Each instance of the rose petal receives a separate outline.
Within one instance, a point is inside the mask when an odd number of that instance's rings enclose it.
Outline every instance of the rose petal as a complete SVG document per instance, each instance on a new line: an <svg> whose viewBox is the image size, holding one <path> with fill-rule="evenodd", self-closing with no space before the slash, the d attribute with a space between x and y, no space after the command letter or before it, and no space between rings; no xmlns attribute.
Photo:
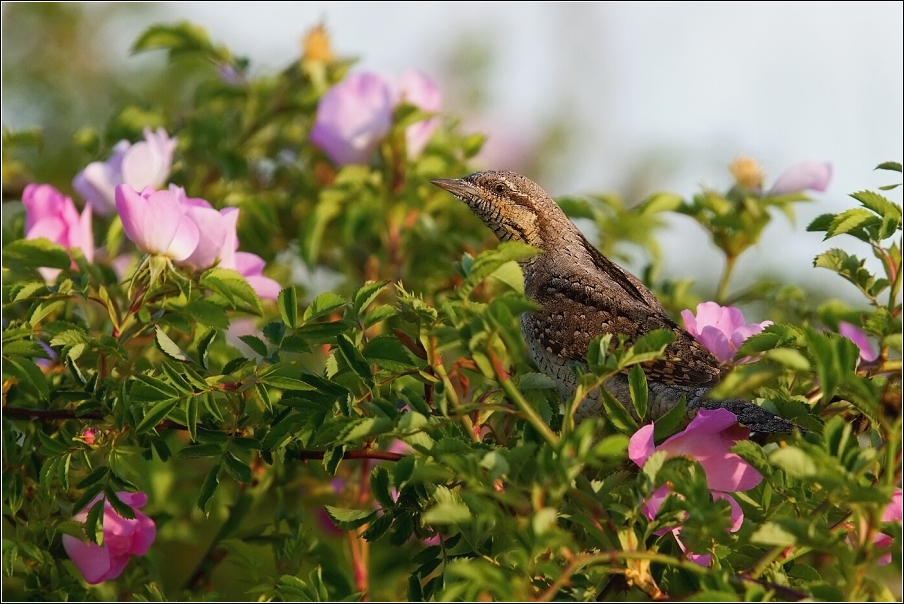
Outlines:
<svg viewBox="0 0 904 604"><path fill-rule="evenodd" d="M169 191L151 192L145 195L146 191L140 194L128 185L121 185L116 188L116 207L122 221L124 233L141 250L150 254L165 254L180 227L183 217L179 196Z"/></svg>
<svg viewBox="0 0 904 604"><path fill-rule="evenodd" d="M849 323L843 321L839 323L838 333L854 342L860 348L860 358L865 362L870 362L875 361L878 357L878 353L873 347L868 335L860 329Z"/></svg>
<svg viewBox="0 0 904 604"><path fill-rule="evenodd" d="M655 450L654 441L654 424L649 424L643 426L634 433L629 441L628 454L630 459L636 463L639 467L643 467L644 463Z"/></svg>
<svg viewBox="0 0 904 604"><path fill-rule="evenodd" d="M831 179L832 173L832 163L813 161L803 161L788 168L776 181L767 194L772 195L778 195L806 190L825 191Z"/></svg>
<svg viewBox="0 0 904 604"><path fill-rule="evenodd" d="M92 543L86 543L69 535L63 535L62 540L65 551L89 584L96 584L105 580L111 566L110 554L105 547Z"/></svg>

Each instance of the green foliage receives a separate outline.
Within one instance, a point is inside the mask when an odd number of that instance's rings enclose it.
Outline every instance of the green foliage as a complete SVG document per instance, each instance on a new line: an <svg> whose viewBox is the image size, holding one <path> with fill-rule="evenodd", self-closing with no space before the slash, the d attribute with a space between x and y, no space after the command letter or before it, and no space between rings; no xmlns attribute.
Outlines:
<svg viewBox="0 0 904 604"><path fill-rule="evenodd" d="M867 243L885 272L874 276L864 262L838 247L815 261L856 285L868 300L864 310L830 304L814 309L792 284L754 288L747 299L767 302L787 319L746 340L717 394L751 399L796 421L806 432L738 442L733 450L765 477L756 488L734 494L746 517L738 532L729 532L730 506L711 494L705 473L695 460L655 453L641 469L628 460L630 438L649 417L649 391L643 365L664 357L675 334L662 329L633 340L609 336L592 341L574 400L561 400L553 380L532 365L520 333L520 315L535 310L517 265L539 251L515 242L498 243L464 205L428 183L430 178L464 175L480 143L446 117L421 156L404 153L404 128L426 115L402 105L373 165L334 166L308 140L318 100L346 74L350 61L308 53L279 73L248 78L246 65L191 24L155 25L134 43L134 52L165 50L171 62L193 59L236 69L242 79L228 83L205 71L184 108L152 103L121 106L101 136L78 135L102 157L110 142L162 123L179 141L172 182L220 207L241 207L240 246L271 261L270 275L287 284L293 272L318 270L342 276L331 288L289 284L274 301L261 300L239 272L221 268L192 272L159 257L138 261L128 279L119 279L106 256L89 265L77 252L23 236L21 221L3 246L3 594L12 599L109 599L123 594L146 599L382 600L596 600L622 589L624 599L891 599L902 559L875 570L885 552L872 538L886 533L900 550L900 524L882 522L883 510L901 481L901 208L879 192L853 194L862 207L815 220L809 230ZM658 261L654 232L666 211L689 214L710 232L729 265L759 239L774 206L787 213L802 195L769 196L738 185L726 193L705 191L688 201L664 192L631 209L610 195L560 201L569 215L594 221L609 254L637 244ZM62 536L104 542L104 500L123 518L135 514L117 493L146 491L158 538L146 556L134 558L120 577L98 587L85 584L62 546ZM604 415L576 423L573 412L582 398L619 372L628 375L630 410L600 389ZM876 360L865 362L856 343L835 333L841 320L861 327L880 348ZM97 234L111 255L127 247L119 220L97 219ZM676 433L687 420L685 401L654 423L657 443ZM694 295L689 282L673 281L663 291L678 308ZM644 509L651 494L667 483L673 490L654 519ZM670 531L678 526L687 551L712 554L709 567L691 562ZM37 267L59 268L60 276L46 282ZM27 143L34 135L4 134L4 139ZM900 163L879 166L900 173Z"/></svg>

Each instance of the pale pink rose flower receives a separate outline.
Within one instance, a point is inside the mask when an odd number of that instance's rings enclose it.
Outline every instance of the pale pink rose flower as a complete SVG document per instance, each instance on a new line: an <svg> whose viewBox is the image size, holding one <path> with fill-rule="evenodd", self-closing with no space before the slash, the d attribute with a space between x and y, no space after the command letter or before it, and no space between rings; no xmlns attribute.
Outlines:
<svg viewBox="0 0 904 604"><path fill-rule="evenodd" d="M147 502L147 494L141 493L116 492L120 499L134 510L135 518L130 520L120 516L108 502L104 501L103 524L103 541L101 545L84 541L69 535L63 535L63 545L68 555L82 574L88 584L95 584L118 577L126 567L130 556L141 556L145 555L156 537L156 527L154 522L145 514L137 509L145 506ZM73 518L81 523L85 521L92 506L103 498L102 493Z"/></svg>
<svg viewBox="0 0 904 604"><path fill-rule="evenodd" d="M762 475L731 450L735 442L749 438L749 429L739 425L735 415L723 409L701 410L684 431L674 435L657 447L654 443L654 424L642 426L629 440L628 457L641 467L655 451L667 451L667 457L683 456L696 461L704 468L709 489L713 498L726 500L731 507L729 532L736 532L743 524L743 513L739 505L729 493L751 489L762 481ZM666 484L657 489L645 504L643 512L651 519L655 518L664 500L671 492L671 488ZM680 539L680 526L670 530L682 550L687 554L689 559L701 565L710 565L711 555L688 552Z"/></svg>
<svg viewBox="0 0 904 604"><path fill-rule="evenodd" d="M714 302L705 302L698 305L696 317L690 310L681 311L681 315L684 321L686 330L715 355L722 364L732 363L739 346L750 336L761 332L766 326L771 325L771 321L747 324L740 310L733 307L723 307Z"/></svg>
<svg viewBox="0 0 904 604"><path fill-rule="evenodd" d="M169 137L163 127L153 131L149 128L144 128L144 140L133 144L125 140L121 141L113 148L113 152L106 162L93 162L77 174L73 182L74 189L100 214L109 214L116 210L115 191L117 186L127 184L137 191L141 191L146 187L160 188L165 184L172 168L173 156L177 143L177 139Z"/></svg>

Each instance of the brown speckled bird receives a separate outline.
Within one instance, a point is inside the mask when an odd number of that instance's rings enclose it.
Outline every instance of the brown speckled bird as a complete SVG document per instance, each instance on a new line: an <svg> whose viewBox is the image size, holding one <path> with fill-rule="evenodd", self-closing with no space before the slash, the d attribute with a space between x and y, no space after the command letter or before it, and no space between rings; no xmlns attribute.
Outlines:
<svg viewBox="0 0 904 604"><path fill-rule="evenodd" d="M612 262L591 245L550 196L536 183L519 174L505 171L483 171L458 179L438 179L431 182L465 202L500 239L521 241L542 250L541 254L521 262L525 280L525 293L540 305L542 309L524 313L521 318L522 331L532 358L541 370L556 381L560 395L566 399L573 396L576 388L576 376L572 368L575 363L585 364L589 344L595 337L605 334L627 334L630 342L654 329L669 329L677 337L666 349L666 358L643 365L649 389L648 414L654 420L661 417L686 395L688 420L700 409L724 408L735 414L740 422L756 431L769 433L790 432L794 426L791 422L743 399L716 401L705 397L723 376L724 370L714 355L670 318L654 295L635 277ZM606 381L604 387L634 415L626 374L619 374ZM574 416L579 419L604 413L596 391L581 402Z"/></svg>

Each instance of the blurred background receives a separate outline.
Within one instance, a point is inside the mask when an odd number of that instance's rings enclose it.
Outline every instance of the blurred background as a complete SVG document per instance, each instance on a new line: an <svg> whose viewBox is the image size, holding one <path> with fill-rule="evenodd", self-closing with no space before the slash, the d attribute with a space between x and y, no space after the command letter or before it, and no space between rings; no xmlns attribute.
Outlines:
<svg viewBox="0 0 904 604"><path fill-rule="evenodd" d="M617 192L631 205L660 189L690 197L702 184L725 188L732 182L726 165L740 154L758 159L767 174L766 187L794 162L807 159L831 161L835 171L830 188L799 207L796 226L777 216L758 248L740 257L736 284L771 274L791 275L800 285L856 301L856 290L829 272L812 268L812 257L830 246L804 228L814 216L854 206L847 193L888 184L888 174L872 172L879 162L902 159L904 19L901 2L767 3L476 3L285 2L209 3L2 3L2 121L5 131L39 127L44 132L34 176L56 183L60 174L74 175L88 160L69 145L83 127L103 128L118 104L150 98L178 104L192 93L190 69L166 68L163 52L130 57L130 44L151 23L188 20L206 29L213 40L250 59L250 75L277 72L300 56L302 35L320 22L325 24L337 54L361 58L355 68L396 74L413 67L435 77L443 91L445 112L462 118L463 127L490 135L479 162L485 167L518 169L538 181L554 196ZM714 284L722 267L704 232L688 218L674 216L662 239L665 275L695 278L704 287ZM900 190L889 193L900 203ZM643 259L629 269L639 271Z"/></svg>

